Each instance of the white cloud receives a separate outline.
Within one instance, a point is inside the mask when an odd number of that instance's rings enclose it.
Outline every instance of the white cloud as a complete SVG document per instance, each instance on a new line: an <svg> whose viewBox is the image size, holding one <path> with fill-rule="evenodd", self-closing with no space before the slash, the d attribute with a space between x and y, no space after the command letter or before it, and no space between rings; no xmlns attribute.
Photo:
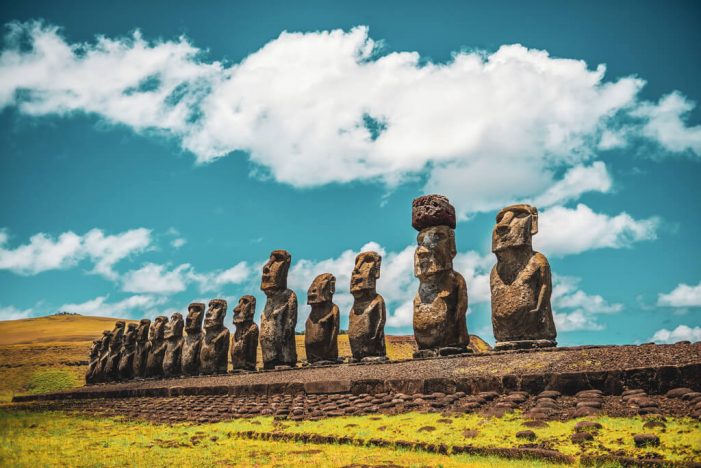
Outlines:
<svg viewBox="0 0 701 468"><path fill-rule="evenodd" d="M224 286L230 284L241 284L250 278L253 273L247 262L242 261L230 268L222 271L220 270L203 274L192 273L191 278L199 284L200 291L204 292L211 291L218 291Z"/></svg>
<svg viewBox="0 0 701 468"><path fill-rule="evenodd" d="M0 308L0 321L9 320L17 320L22 319L29 318L35 315L34 309L25 309L23 310L19 309L14 306L5 306Z"/></svg>
<svg viewBox="0 0 701 468"><path fill-rule="evenodd" d="M122 280L122 290L127 292L163 294L172 294L184 291L193 283L198 284L201 292L216 291L228 284L241 284L252 274L247 262L240 262L227 270L221 270L205 273L198 273L190 264L184 263L170 270L167 265L148 263L136 270L129 271L124 274Z"/></svg>
<svg viewBox="0 0 701 468"><path fill-rule="evenodd" d="M187 241L183 238L177 238L173 240L170 243L173 248L178 249L185 245Z"/></svg>
<svg viewBox="0 0 701 468"><path fill-rule="evenodd" d="M94 316L123 317L127 317L134 313L143 316L151 316L156 314L155 308L165 303L166 298L149 295L135 295L116 302L107 302L108 296L100 296L82 303L76 304L65 304L59 307L59 310L83 315Z"/></svg>
<svg viewBox="0 0 701 468"><path fill-rule="evenodd" d="M151 245L151 230L140 228L113 235L105 235L101 229L93 229L82 236L69 231L62 234L55 239L45 233L39 233L31 237L28 244L21 245L13 249L4 247L9 239L5 230L0 238L0 269L8 270L21 275L32 275L49 270L70 268L83 260L90 260L94 265L92 272L110 279L116 279L116 274L112 269L115 264L130 255L142 252Z"/></svg>
<svg viewBox="0 0 701 468"><path fill-rule="evenodd" d="M602 330L606 327L597 320L597 314L614 314L623 311L623 305L617 303L611 304L599 295L591 295L579 289L580 278L553 275L553 290L551 300L556 327L559 332L564 332L586 330L591 331Z"/></svg>
<svg viewBox="0 0 701 468"><path fill-rule="evenodd" d="M186 40L147 42L138 33L126 38L98 37L95 43L68 44L55 27L32 23L13 23L0 58L0 107L13 106L23 113L36 116L86 111L138 130L156 129L175 137L203 163L242 150L263 174L268 173L277 181L299 187L360 180L379 180L391 186L427 171L425 190L448 194L461 215L498 208L514 200L533 199L552 204L575 199L585 191L608 191L612 182L602 163L594 160L598 150L627 145L633 135L653 140L670 152L700 151L701 127L685 127L684 118L692 106L680 93L672 93L656 104L638 101L644 81L632 76L606 82L603 64L591 70L584 61L551 57L546 51L529 49L517 44L503 46L492 53L481 51L455 53L451 61L441 64L423 60L417 52L383 52L364 27L302 34L286 32L232 66L205 62L199 49ZM619 119L630 123L623 131Z"/></svg>
<svg viewBox="0 0 701 468"><path fill-rule="evenodd" d="M542 212L539 217L539 233L533 238L534 248L552 256L561 256L580 253L589 250L605 248L624 248L629 247L636 242L656 239L656 231L660 221L656 218L652 218L637 220L624 212L614 216L594 212L587 205L579 204L573 209L560 206L553 207Z"/></svg>
<svg viewBox="0 0 701 468"><path fill-rule="evenodd" d="M701 341L701 327L690 327L686 325L678 325L675 329L671 330L664 328L655 332L650 341L661 343L674 343L680 341L689 341L694 342Z"/></svg>
<svg viewBox="0 0 701 468"><path fill-rule="evenodd" d="M680 284L668 293L662 293L658 295L657 305L665 307L674 307L678 308L691 307L701 307L701 282L697 285Z"/></svg>

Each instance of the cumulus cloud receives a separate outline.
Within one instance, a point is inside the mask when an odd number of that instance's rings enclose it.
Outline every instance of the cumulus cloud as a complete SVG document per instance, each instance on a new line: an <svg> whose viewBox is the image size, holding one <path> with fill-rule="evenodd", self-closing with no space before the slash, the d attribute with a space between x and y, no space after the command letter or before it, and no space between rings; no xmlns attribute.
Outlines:
<svg viewBox="0 0 701 468"><path fill-rule="evenodd" d="M134 295L116 302L108 302L108 296L100 296L82 303L74 304L63 304L58 310L84 315L93 316L122 317L127 317L133 314L137 314L141 316L151 316L156 314L155 308L165 303L166 298L150 295Z"/></svg>
<svg viewBox="0 0 701 468"><path fill-rule="evenodd" d="M284 32L235 65L206 61L201 51L184 37L169 41L148 42L138 31L128 38L99 37L92 43L68 44L57 28L39 23L12 23L0 56L0 108L13 106L25 114L36 116L88 112L139 131L152 128L175 138L202 163L240 151L247 153L259 172L296 188L375 179L391 186L426 173L425 190L448 194L463 218L470 212L492 210L514 200L534 199L550 205L573 199L588 191L608 191L612 183L603 163L595 161L597 150L628 145L632 135L653 141L669 152L691 151L699 154L700 127L687 127L684 119L693 105L681 93L672 93L655 104L638 99L644 80L630 76L607 82L603 65L591 68L582 60L551 57L547 51L530 49L517 44L503 46L495 51L457 51L447 63L426 62L417 52L384 52L364 27L306 33ZM620 119L629 122L626 131L621 131Z"/></svg>
<svg viewBox="0 0 701 468"><path fill-rule="evenodd" d="M31 308L27 309L19 309L14 306L4 306L0 308L0 320L17 320L22 319L29 318L35 315L35 311Z"/></svg>
<svg viewBox="0 0 701 468"><path fill-rule="evenodd" d="M604 324L600 323L596 316L600 314L614 314L623 311L623 305L616 303L612 304L599 295L588 294L579 288L580 278L554 275L553 280L553 290L551 300L556 327L559 332L577 331L584 330L592 331L605 329Z"/></svg>
<svg viewBox="0 0 701 468"><path fill-rule="evenodd" d="M145 251L151 244L151 230L143 228L139 228L108 236L101 229L93 229L82 236L69 231L61 234L56 238L44 233L37 233L29 239L29 243L13 248L5 247L8 240L6 230L0 238L0 269L8 270L21 275L34 275L44 271L69 268L84 260L90 260L93 264L92 272L113 280L118 276L113 270L114 265L128 256Z"/></svg>
<svg viewBox="0 0 701 468"><path fill-rule="evenodd" d="M689 341L694 342L701 341L701 327L690 327L686 325L678 325L675 329L671 330L664 328L655 332L650 341L661 343L674 343L680 341Z"/></svg>
<svg viewBox="0 0 701 468"><path fill-rule="evenodd" d="M169 265L163 265L149 262L138 269L126 272L122 278L122 291L135 293L172 294L184 291L192 284L197 284L201 292L217 291L227 284L239 284L244 282L249 276L251 272L250 268L246 262L240 262L229 269L203 273L197 272L192 265L186 263L169 270Z"/></svg>
<svg viewBox="0 0 701 468"><path fill-rule="evenodd" d="M680 284L668 293L662 293L658 295L657 305L664 307L673 307L677 308L694 307L701 307L701 282L697 285Z"/></svg>

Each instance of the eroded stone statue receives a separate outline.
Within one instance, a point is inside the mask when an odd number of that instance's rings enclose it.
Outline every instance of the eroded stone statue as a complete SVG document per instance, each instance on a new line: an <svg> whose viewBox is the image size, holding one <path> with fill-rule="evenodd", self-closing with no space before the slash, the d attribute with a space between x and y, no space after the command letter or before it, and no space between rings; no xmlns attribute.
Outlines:
<svg viewBox="0 0 701 468"><path fill-rule="evenodd" d="M90 349L89 359L89 363L88 368L86 372L85 379L86 384L90 384L94 382L95 375L95 371L98 366L101 346L101 340L97 339L99 340L94 340L92 345Z"/></svg>
<svg viewBox="0 0 701 468"><path fill-rule="evenodd" d="M135 350L137 325L133 323L129 323L123 337L119 363L118 368L119 380L129 380L133 378L133 365Z"/></svg>
<svg viewBox="0 0 701 468"><path fill-rule="evenodd" d="M556 332L550 302L552 287L550 266L545 256L532 250L532 236L538 232L538 213L535 207L523 204L507 206L498 213L492 239L492 250L497 258L497 263L491 271L490 279L493 331L497 342L495 350L556 346Z"/></svg>
<svg viewBox="0 0 701 468"><path fill-rule="evenodd" d="M264 369L272 369L278 366L296 366L297 358L295 338L295 328L297 320L297 297L293 291L287 288L287 275L291 261L291 256L286 250L274 250L263 269L261 288L267 298L261 319L260 338Z"/></svg>
<svg viewBox="0 0 701 468"><path fill-rule="evenodd" d="M315 363L328 361L333 362L338 362L338 349L337 338L339 330L339 310L337 305L332 302L335 291L335 277L329 273L324 273L315 278L308 290L307 302L312 308L305 324L305 344L307 363Z"/></svg>
<svg viewBox="0 0 701 468"><path fill-rule="evenodd" d="M171 318L165 328L164 337L166 343L166 347L163 362L163 373L165 377L171 377L181 375L181 362L183 343L184 340L183 335L184 322L181 314L177 312L172 314Z"/></svg>
<svg viewBox="0 0 701 468"><path fill-rule="evenodd" d="M453 270L453 259L456 255L455 234L455 211L446 197L439 195L427 195L414 199L412 206L412 226L419 231L414 259L414 274L419 280L419 288L413 302L414 314L413 318L414 334L418 349L415 357L456 354L468 352L469 337L467 329L466 316L468 301L466 282L461 274Z"/></svg>
<svg viewBox="0 0 701 468"><path fill-rule="evenodd" d="M233 370L241 370L256 371L257 350L259 337L259 330L257 325L253 321L255 312L256 302L256 297L249 295L245 295L240 298L238 304L234 309L234 313L233 322L236 328L232 341L231 348L231 360Z"/></svg>
<svg viewBox="0 0 701 468"><path fill-rule="evenodd" d="M353 360L360 361L386 360L386 350L384 330L386 319L386 306L383 298L376 290L376 280L380 277L381 261L381 256L375 252L370 251L361 253L356 257L354 269L351 276L350 291L354 298L354 302L349 315L349 323L348 334Z"/></svg>
<svg viewBox="0 0 701 468"><path fill-rule="evenodd" d="M201 342L203 338L202 325L205 313L205 303L191 303L188 307L188 313L185 324L185 328L187 335L183 341L181 361L182 375L194 376L199 374L199 366Z"/></svg>
<svg viewBox="0 0 701 468"><path fill-rule="evenodd" d="M201 343L200 354L199 372L204 375L215 374L222 374L227 372L230 335L229 330L224 326L224 321L228 305L226 300L220 299L212 299L208 305L208 309L205 316L204 325L205 334Z"/></svg>
<svg viewBox="0 0 701 468"><path fill-rule="evenodd" d="M144 377L149 350L149 337L151 321L148 319L141 319L137 328L133 365L133 376L136 378Z"/></svg>
<svg viewBox="0 0 701 468"><path fill-rule="evenodd" d="M105 382L104 369L106 368L108 360L110 355L109 350L109 345L111 340L112 332L108 330L105 330L100 340L100 347L98 359L93 375L93 383Z"/></svg>
<svg viewBox="0 0 701 468"><path fill-rule="evenodd" d="M115 327L113 330L109 345L109 356L107 360L106 366L103 371L105 381L113 381L119 379L119 364L123 338L125 327L125 322L120 320L115 323Z"/></svg>
<svg viewBox="0 0 701 468"><path fill-rule="evenodd" d="M149 337L147 361L146 362L145 377L163 377L163 359L165 355L166 345L164 338L165 327L168 321L167 317L163 316L156 317L149 330Z"/></svg>

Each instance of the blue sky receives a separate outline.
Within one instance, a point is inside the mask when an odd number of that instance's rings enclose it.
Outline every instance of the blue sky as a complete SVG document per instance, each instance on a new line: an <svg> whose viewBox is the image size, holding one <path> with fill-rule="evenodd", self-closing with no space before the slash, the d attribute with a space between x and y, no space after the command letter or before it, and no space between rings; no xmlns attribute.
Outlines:
<svg viewBox="0 0 701 468"><path fill-rule="evenodd" d="M308 312L305 293L314 276L327 271L336 275L343 328L351 302L347 285L354 257L361 249L374 248L384 255L379 291L388 302L388 334L411 333L411 302L417 286L411 266L416 234L410 223L412 198L432 191L448 195L458 211L456 268L467 278L469 294L468 330L491 341L488 275L495 260L488 247L495 213L508 203L524 201L538 205L542 218L534 246L549 257L554 276L553 306L561 345L701 340L701 183L701 61L699 57L701 6L696 2L616 2L607 6L581 2L346 2L209 2L206 8L175 2L10 2L0 12L4 35L0 51L0 196L0 319L40 316L63 310L95 315L137 318L184 310L188 302L224 296L233 305L242 294L256 294L261 310L264 299L259 290L260 267L272 249L285 248L294 257L288 283L300 296L299 330Z"/></svg>

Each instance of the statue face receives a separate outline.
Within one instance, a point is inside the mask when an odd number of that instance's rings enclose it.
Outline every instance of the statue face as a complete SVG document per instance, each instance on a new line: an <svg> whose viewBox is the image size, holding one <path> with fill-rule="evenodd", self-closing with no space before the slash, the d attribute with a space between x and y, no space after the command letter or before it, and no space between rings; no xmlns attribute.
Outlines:
<svg viewBox="0 0 701 468"><path fill-rule="evenodd" d="M185 328L189 334L196 333L200 331L202 327L202 324L205 312L205 305L202 303L191 303L188 307L188 314L186 319Z"/></svg>
<svg viewBox="0 0 701 468"><path fill-rule="evenodd" d="M115 324L115 328L112 333L111 337L110 346L111 348L116 349L121 346L122 342L125 325L125 321L117 321Z"/></svg>
<svg viewBox="0 0 701 468"><path fill-rule="evenodd" d="M234 310L234 314L233 323L237 324L252 321L254 316L256 304L256 300L254 296L249 295L245 295L240 298L238 303Z"/></svg>
<svg viewBox="0 0 701 468"><path fill-rule="evenodd" d="M154 321L149 330L149 341L163 340L164 336L165 327L167 323L167 318L163 316L158 316Z"/></svg>
<svg viewBox="0 0 701 468"><path fill-rule="evenodd" d="M351 276L351 280L350 289L351 293L361 292L367 290L376 290L376 281L380 276L381 260L381 256L375 252L362 252L356 257L354 269Z"/></svg>
<svg viewBox="0 0 701 468"><path fill-rule="evenodd" d="M182 315L176 312L172 315L170 320L165 327L164 336L165 339L178 338L182 337L184 324Z"/></svg>
<svg viewBox="0 0 701 468"><path fill-rule="evenodd" d="M538 229L537 222L538 217L536 209L529 205L515 205L505 208L500 211L497 216L492 238L492 251L496 252L511 248L532 247L532 235L536 234Z"/></svg>
<svg viewBox="0 0 701 468"><path fill-rule="evenodd" d="M208 309L205 316L204 325L204 329L216 328L224 327L224 320L227 308L227 301L220 299L214 299L209 302Z"/></svg>
<svg viewBox="0 0 701 468"><path fill-rule="evenodd" d="M268 261L263 268L263 271L261 283L261 290L265 292L270 291L283 290L287 288L287 275L291 260L289 253L283 250L276 250L272 252Z"/></svg>
<svg viewBox="0 0 701 468"><path fill-rule="evenodd" d="M101 351L107 351L109 347L112 337L112 332L110 331L103 331L103 336L101 339Z"/></svg>
<svg viewBox="0 0 701 468"><path fill-rule="evenodd" d="M335 291L335 277L329 273L325 273L316 277L309 288L307 294L307 304L316 304L328 302L331 302Z"/></svg>
<svg viewBox="0 0 701 468"><path fill-rule="evenodd" d="M453 268L452 261L456 254L456 250L454 232L450 227L441 225L427 228L420 231L417 237L417 247L414 258L414 273L416 277L421 278L430 276Z"/></svg>
<svg viewBox="0 0 701 468"><path fill-rule="evenodd" d="M136 333L136 341L140 343L144 343L148 340L149 336L151 320L147 319L141 319Z"/></svg>
<svg viewBox="0 0 701 468"><path fill-rule="evenodd" d="M124 346L131 346L135 343L137 330L137 324L130 323L127 327L127 329L124 335L123 342Z"/></svg>

